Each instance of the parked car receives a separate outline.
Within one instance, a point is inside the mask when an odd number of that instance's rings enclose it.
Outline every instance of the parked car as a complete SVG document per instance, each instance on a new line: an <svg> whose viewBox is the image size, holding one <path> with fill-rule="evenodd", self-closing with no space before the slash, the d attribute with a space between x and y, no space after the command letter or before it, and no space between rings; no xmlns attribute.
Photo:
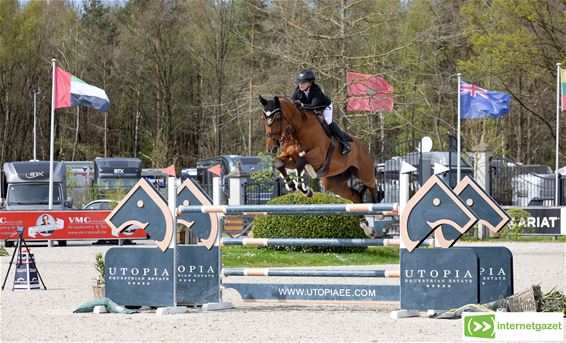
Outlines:
<svg viewBox="0 0 566 343"><path fill-rule="evenodd" d="M109 199L98 199L100 200L95 200L90 202L82 208L85 210L111 210L115 208L118 203L117 201Z"/></svg>
<svg viewBox="0 0 566 343"><path fill-rule="evenodd" d="M112 210L117 206L118 202L114 200L108 199L101 199L92 201L83 207L84 210ZM110 244L111 245L118 244L120 240L114 239L107 239L103 240L99 240L92 244L97 245L106 245ZM129 239L126 239L121 243L125 245L135 244ZM126 229L127 230L131 229L135 229L131 227Z"/></svg>

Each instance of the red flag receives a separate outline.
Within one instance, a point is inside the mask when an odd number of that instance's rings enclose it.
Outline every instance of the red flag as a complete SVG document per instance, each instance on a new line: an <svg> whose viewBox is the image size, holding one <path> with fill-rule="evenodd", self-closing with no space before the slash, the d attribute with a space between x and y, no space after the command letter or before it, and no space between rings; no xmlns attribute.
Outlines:
<svg viewBox="0 0 566 343"><path fill-rule="evenodd" d="M163 170L164 173L172 177L176 177L175 166L173 163L172 165L164 169Z"/></svg>
<svg viewBox="0 0 566 343"><path fill-rule="evenodd" d="M213 174L217 176L221 176L222 172L221 165L219 164L216 165L210 168L208 168L208 171Z"/></svg>
<svg viewBox="0 0 566 343"><path fill-rule="evenodd" d="M386 111L391 112L393 109L392 86L387 81L380 77L371 75L351 72L347 72L347 94L348 98L347 109L349 111Z"/></svg>
<svg viewBox="0 0 566 343"><path fill-rule="evenodd" d="M72 75L58 67L55 67L55 103L54 108L60 108L71 107L71 81Z"/></svg>

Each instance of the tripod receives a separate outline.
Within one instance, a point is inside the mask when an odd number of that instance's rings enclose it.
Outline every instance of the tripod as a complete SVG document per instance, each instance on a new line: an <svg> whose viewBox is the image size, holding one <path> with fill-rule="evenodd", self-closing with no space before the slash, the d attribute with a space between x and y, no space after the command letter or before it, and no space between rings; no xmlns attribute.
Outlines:
<svg viewBox="0 0 566 343"><path fill-rule="evenodd" d="M2 290L4 290L9 274L11 268L15 257L17 252L19 261L22 261L22 243L25 248L29 255L29 247L23 237L24 231L24 227L18 227L17 235L18 233L18 238L17 242L15 246L14 252L9 263L8 269L2 285ZM40 281L43 286L44 290L46 290L46 287L36 265L36 271Z"/></svg>

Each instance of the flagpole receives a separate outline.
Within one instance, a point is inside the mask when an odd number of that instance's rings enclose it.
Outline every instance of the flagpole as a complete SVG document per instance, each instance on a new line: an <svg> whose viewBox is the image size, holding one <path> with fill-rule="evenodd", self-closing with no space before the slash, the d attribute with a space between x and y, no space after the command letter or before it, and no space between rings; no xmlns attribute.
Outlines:
<svg viewBox="0 0 566 343"><path fill-rule="evenodd" d="M560 199L559 192L559 155L560 155L559 151L560 129L560 85L561 63L556 63L557 69L557 74L556 81L557 79L556 100L556 131L555 164L555 201L554 205L558 207Z"/></svg>
<svg viewBox="0 0 566 343"><path fill-rule="evenodd" d="M461 78L461 73L457 73L457 81L458 85L457 98L458 96L457 105L457 177L456 184L460 183L461 173L461 112L460 114L461 108L460 92Z"/></svg>
<svg viewBox="0 0 566 343"><path fill-rule="evenodd" d="M54 124L55 102L56 93L55 90L56 84L55 73L56 63L56 59L52 59L52 93L51 112L50 145L50 150L49 173L49 190L48 209L52 211L53 203L53 175L54 153Z"/></svg>

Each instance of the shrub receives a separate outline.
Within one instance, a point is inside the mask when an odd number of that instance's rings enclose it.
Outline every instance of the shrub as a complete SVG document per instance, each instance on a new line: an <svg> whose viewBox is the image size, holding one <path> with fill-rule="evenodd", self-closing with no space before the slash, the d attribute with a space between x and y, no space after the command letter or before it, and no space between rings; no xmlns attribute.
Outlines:
<svg viewBox="0 0 566 343"><path fill-rule="evenodd" d="M511 208L507 210L508 215L511 217L511 221L507 225L500 233L500 237L507 239L517 240L522 233L522 226L520 223L525 221L530 215L530 213L522 209L518 208Z"/></svg>
<svg viewBox="0 0 566 343"><path fill-rule="evenodd" d="M101 285L105 284L105 263L103 254L101 252L97 252L95 255L95 261L94 265L97 273L95 280L96 285Z"/></svg>
<svg viewBox="0 0 566 343"><path fill-rule="evenodd" d="M253 222L253 236L256 238L367 238L359 225L359 215L268 215L255 218ZM295 192L270 200L267 204L336 204L349 203L349 201L324 193L315 192L312 198L308 198L299 193ZM275 249L280 250L300 251L309 252L343 252L364 251L366 247L274 247Z"/></svg>

